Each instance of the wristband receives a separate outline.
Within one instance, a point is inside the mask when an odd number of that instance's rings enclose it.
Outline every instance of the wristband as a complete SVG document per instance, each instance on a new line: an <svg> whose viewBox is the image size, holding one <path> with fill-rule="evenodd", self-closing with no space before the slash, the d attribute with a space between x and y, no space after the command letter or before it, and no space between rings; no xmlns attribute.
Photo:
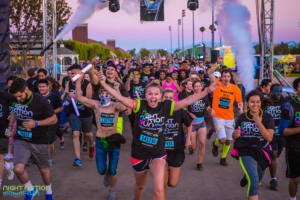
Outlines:
<svg viewBox="0 0 300 200"><path fill-rule="evenodd" d="M135 105L135 101L132 99L133 103L133 107L129 109L134 109Z"/></svg>
<svg viewBox="0 0 300 200"><path fill-rule="evenodd" d="M11 128L15 127L12 125L8 125L8 127L13 127Z"/></svg>
<svg viewBox="0 0 300 200"><path fill-rule="evenodd" d="M36 127L38 127L38 123L37 119L35 123Z"/></svg>

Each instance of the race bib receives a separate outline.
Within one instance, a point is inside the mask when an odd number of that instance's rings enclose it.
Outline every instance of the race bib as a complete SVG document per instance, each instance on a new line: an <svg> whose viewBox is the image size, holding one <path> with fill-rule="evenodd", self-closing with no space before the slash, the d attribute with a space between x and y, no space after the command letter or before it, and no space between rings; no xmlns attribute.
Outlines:
<svg viewBox="0 0 300 200"><path fill-rule="evenodd" d="M22 139L30 141L31 139L32 141L32 131L31 129L27 129L22 126L19 126L17 131L18 135L20 135Z"/></svg>
<svg viewBox="0 0 300 200"><path fill-rule="evenodd" d="M230 99L226 98L220 98L219 105L219 107L224 109L228 109L230 105Z"/></svg>
<svg viewBox="0 0 300 200"><path fill-rule="evenodd" d="M144 132L140 135L140 139L139 139L141 144L145 146L151 147L152 148L156 148L158 140L158 134L157 132L151 133L152 132L142 131Z"/></svg>
<svg viewBox="0 0 300 200"><path fill-rule="evenodd" d="M115 114L113 113L101 113L100 121L101 125L101 126L106 127L113 127L115 120L114 122Z"/></svg>
<svg viewBox="0 0 300 200"><path fill-rule="evenodd" d="M168 150L174 150L174 137L165 137L165 149Z"/></svg>

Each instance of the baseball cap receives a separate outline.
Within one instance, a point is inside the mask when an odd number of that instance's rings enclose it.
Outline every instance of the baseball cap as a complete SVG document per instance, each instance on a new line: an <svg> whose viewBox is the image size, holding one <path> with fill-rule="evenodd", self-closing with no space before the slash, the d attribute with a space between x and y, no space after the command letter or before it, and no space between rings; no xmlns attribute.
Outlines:
<svg viewBox="0 0 300 200"><path fill-rule="evenodd" d="M204 71L203 70L199 70L198 73L200 74L204 74Z"/></svg>
<svg viewBox="0 0 300 200"><path fill-rule="evenodd" d="M215 71L214 74L215 77L220 78L221 77L221 73L219 71Z"/></svg>
<svg viewBox="0 0 300 200"><path fill-rule="evenodd" d="M35 71L37 71L37 67L33 67L35 68L30 68L27 72L28 76L31 77L34 75Z"/></svg>

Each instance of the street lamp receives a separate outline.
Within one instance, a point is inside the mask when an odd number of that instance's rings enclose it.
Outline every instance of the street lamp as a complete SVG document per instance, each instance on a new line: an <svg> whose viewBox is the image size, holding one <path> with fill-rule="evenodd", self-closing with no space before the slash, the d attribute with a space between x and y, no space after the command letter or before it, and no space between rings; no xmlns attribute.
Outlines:
<svg viewBox="0 0 300 200"><path fill-rule="evenodd" d="M186 9L182 10L182 50L184 50L184 38L183 25L183 17L185 17L185 10Z"/></svg>
<svg viewBox="0 0 300 200"><path fill-rule="evenodd" d="M180 38L179 27L181 24L181 19L178 19L178 49L180 49Z"/></svg>

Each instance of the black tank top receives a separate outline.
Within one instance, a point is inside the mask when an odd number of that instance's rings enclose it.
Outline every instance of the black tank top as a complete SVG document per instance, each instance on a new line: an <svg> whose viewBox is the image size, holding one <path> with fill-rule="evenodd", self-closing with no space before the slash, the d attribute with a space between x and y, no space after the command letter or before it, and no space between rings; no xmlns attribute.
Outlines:
<svg viewBox="0 0 300 200"><path fill-rule="evenodd" d="M79 112L80 114L79 118L87 118L92 116L92 110L90 108L86 107L80 102L75 99L76 104ZM86 80L83 79L83 81L81 85L81 90L82 96L86 96L86 89L88 85L90 82ZM68 82L69 86L69 91L75 93L75 91L76 83L74 83L71 81ZM71 108L71 114L75 114L76 116L76 113L72 104ZM71 104L73 103L69 103Z"/></svg>

